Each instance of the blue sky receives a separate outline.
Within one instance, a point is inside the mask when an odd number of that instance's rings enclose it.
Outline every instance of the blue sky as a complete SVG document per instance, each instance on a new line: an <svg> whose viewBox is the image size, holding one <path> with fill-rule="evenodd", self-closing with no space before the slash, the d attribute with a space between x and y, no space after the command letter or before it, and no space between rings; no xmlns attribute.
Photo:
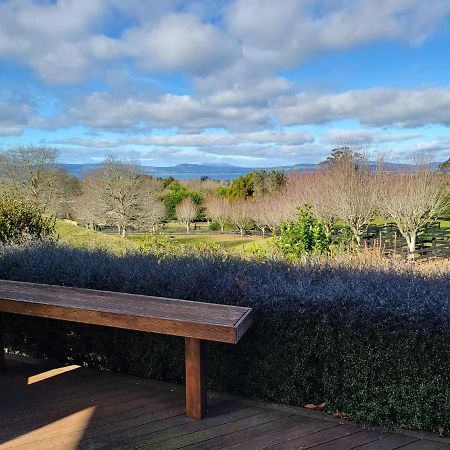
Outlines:
<svg viewBox="0 0 450 450"><path fill-rule="evenodd" d="M192 1L122 0L46 0L0 0L0 148L5 149L17 144L42 144L59 148L61 162L76 163L100 162L109 154L138 157L147 165L174 165L180 163L226 163L244 166L267 166L320 162L335 146L350 145L374 153L381 152L391 161L407 161L420 151L430 152L436 162L450 158L450 0L279 0Z"/></svg>

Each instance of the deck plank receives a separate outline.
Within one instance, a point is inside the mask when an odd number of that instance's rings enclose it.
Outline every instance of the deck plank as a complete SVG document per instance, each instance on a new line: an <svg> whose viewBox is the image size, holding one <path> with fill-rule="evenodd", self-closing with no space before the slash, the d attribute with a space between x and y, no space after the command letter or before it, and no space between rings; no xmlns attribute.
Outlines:
<svg viewBox="0 0 450 450"><path fill-rule="evenodd" d="M238 420L256 415L264 411L260 408L254 407L245 407L242 405L233 403L217 413L213 414L209 413L207 417L201 421L192 420L188 423L171 427L161 432L155 433L149 433L145 430L135 430L139 433L137 437L129 440L120 447L124 449L156 447L154 444L159 444L169 439L176 438L182 436L187 436L193 433L233 422Z"/></svg>
<svg viewBox="0 0 450 450"><path fill-rule="evenodd" d="M303 419L299 419L297 415L290 415L284 414L282 418L276 420L272 420L259 425L249 427L239 431L236 431L197 443L182 448L193 450L205 450L220 449L237 443L241 443L252 439L252 438L285 429L298 424Z"/></svg>
<svg viewBox="0 0 450 450"><path fill-rule="evenodd" d="M414 437L404 435L388 434L390 435L383 436L376 440L366 444L361 445L355 448L361 450L391 450L396 449L402 446L416 442L418 439Z"/></svg>
<svg viewBox="0 0 450 450"><path fill-rule="evenodd" d="M38 410L46 415L62 414L65 411L76 408L81 409L91 406L93 404L100 406L106 402L106 403L133 398L137 395L142 395L142 390L137 387L126 387L122 386L119 380L111 380L109 383L93 384L84 385L82 382L78 385L76 390L71 390L67 393L64 392L64 388L60 388L54 392L54 397L45 399L45 397L34 403L32 400L22 403L16 403L15 407L11 409L11 405L4 405L1 407L2 411L2 418L5 422L9 420L15 421L20 420L22 421L31 416L35 417ZM149 392L156 396L160 393L156 390L149 389ZM32 396L32 390L28 393ZM49 396L53 393L48 393Z"/></svg>
<svg viewBox="0 0 450 450"><path fill-rule="evenodd" d="M137 448L165 450L183 449L208 450L223 448L248 450L265 448L280 449L314 448L319 449L345 449L349 448L389 450L396 448L408 450L450 450L447 440L430 440L408 435L369 430L332 420L320 415L312 416L299 408L283 408L216 395L210 399L208 417L200 422L184 416L184 393L182 388L167 384L148 381L135 377L75 367L72 371L62 365L40 364L7 360L7 371L0 376L0 449L33 450L58 450L116 448L126 449ZM33 376L34 384L28 384L29 376Z"/></svg>
<svg viewBox="0 0 450 450"><path fill-rule="evenodd" d="M315 449L320 450L344 450L353 449L358 446L373 442L379 440L385 433L379 431L363 430L337 439L332 441L328 443L324 443L315 447Z"/></svg>
<svg viewBox="0 0 450 450"><path fill-rule="evenodd" d="M173 450L193 445L197 450L202 443L206 443L208 449L212 448L210 440L214 438L221 437L234 432L243 430L278 419L285 414L274 411L265 411L265 412L229 422L197 431L187 434L161 441L149 446L143 447L150 450Z"/></svg>
<svg viewBox="0 0 450 450"><path fill-rule="evenodd" d="M330 422L324 422L313 419L305 418L301 418L304 420L300 420L300 424L293 426L287 427L275 432L260 435L252 439L229 446L224 447L228 449L239 449L258 450L264 448L284 448L283 446L288 441L290 445L298 440L310 435L322 435L322 433L326 433L327 429L331 429L338 428L338 426ZM299 448L296 443L294 448Z"/></svg>
<svg viewBox="0 0 450 450"><path fill-rule="evenodd" d="M281 436L280 443L269 447L271 449L281 449L285 450L290 449L306 448L315 447L319 445L327 444L340 438L349 436L362 431L362 430L354 426L338 424L335 424L322 430L318 430L313 432L301 435L297 437L292 437L289 435L285 436Z"/></svg>
<svg viewBox="0 0 450 450"><path fill-rule="evenodd" d="M398 448L402 450L450 450L450 445L443 443L443 442L427 440L417 440L416 442L412 443L399 447Z"/></svg>

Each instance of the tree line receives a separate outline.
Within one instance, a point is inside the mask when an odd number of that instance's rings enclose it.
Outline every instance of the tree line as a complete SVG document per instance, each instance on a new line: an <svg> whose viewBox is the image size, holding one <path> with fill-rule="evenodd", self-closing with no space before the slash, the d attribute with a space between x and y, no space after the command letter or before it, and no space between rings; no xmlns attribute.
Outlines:
<svg viewBox="0 0 450 450"><path fill-rule="evenodd" d="M293 172L288 175L280 170L258 170L225 184L207 178L182 182L173 178L159 179L143 174L138 161L107 157L101 167L79 180L57 165L58 152L50 147L18 146L0 154L0 190L3 195L17 197L35 205L48 214L58 217L74 219L90 228L113 227L123 236L131 229L154 232L163 221L177 220L189 231L194 221L205 220L214 221L222 232L228 223L244 235L249 228L257 227L265 235L276 232L284 222L296 220L299 206L307 205L329 233L339 224L347 226L358 245L377 215L394 220L407 243L410 252L414 251L418 234L425 227L436 219L449 205L449 176L447 163L441 164L441 170L435 170L428 164L421 162L412 171L392 172L385 171L382 163L375 165L364 156L348 147L337 148L316 170L309 172Z"/></svg>
<svg viewBox="0 0 450 450"><path fill-rule="evenodd" d="M315 171L304 173L299 172L290 174L284 187L257 197L252 196L234 201L218 196L211 196L206 202L208 216L219 223L222 230L227 221L231 223L244 234L247 227L253 222L265 235L268 231L276 232L284 223L297 220L299 212L299 207L307 205L315 217L319 219L329 234L338 226L348 227L355 242L359 245L363 237L376 217L380 216L395 222L399 231L406 241L409 253L414 254L418 235L450 207L450 178L447 170L435 170L427 161L418 161L414 168L408 171L396 172L385 170L382 163L374 164L361 154L346 147L333 150L332 155Z"/></svg>

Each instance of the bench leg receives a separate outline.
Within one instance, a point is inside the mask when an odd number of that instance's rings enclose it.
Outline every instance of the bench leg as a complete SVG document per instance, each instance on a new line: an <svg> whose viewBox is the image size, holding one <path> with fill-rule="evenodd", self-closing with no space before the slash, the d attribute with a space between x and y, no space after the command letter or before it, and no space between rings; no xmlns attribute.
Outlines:
<svg viewBox="0 0 450 450"><path fill-rule="evenodd" d="M5 335L4 328L4 318L2 313L0 313L0 373L4 371L5 369L5 346L4 333Z"/></svg>
<svg viewBox="0 0 450 450"><path fill-rule="evenodd" d="M206 385L205 362L205 341L194 338L185 338L185 354L186 376L186 416L199 420L205 416L206 408Z"/></svg>

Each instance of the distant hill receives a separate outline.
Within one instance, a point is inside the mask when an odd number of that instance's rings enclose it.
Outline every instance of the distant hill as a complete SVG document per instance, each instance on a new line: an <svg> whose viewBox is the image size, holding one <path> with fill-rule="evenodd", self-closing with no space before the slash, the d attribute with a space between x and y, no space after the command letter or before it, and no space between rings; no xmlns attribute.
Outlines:
<svg viewBox="0 0 450 450"><path fill-rule="evenodd" d="M313 170L317 168L318 164L300 164L262 168L250 167L243 167L226 164L181 164L173 166L148 166L142 165L141 170L146 174L156 177L166 178L171 176L177 179L195 179L204 176L217 180L231 180L237 178L255 170L264 170L279 169L287 171L299 171L303 172ZM101 164L60 164L59 166L65 169L70 173L79 178L85 177L88 173L100 168ZM405 171L412 170L414 165L394 163L384 163L385 170L394 171ZM433 164L437 169L439 163ZM375 162L372 166L375 167Z"/></svg>
<svg viewBox="0 0 450 450"><path fill-rule="evenodd" d="M240 167L227 164L178 164L180 165L163 167L141 165L140 167L143 172L154 177L166 178L170 176L179 179L192 179L204 176L219 180L225 180L234 179L251 172L255 168ZM101 167L101 164L60 164L59 166L75 176L81 178L91 172Z"/></svg>

